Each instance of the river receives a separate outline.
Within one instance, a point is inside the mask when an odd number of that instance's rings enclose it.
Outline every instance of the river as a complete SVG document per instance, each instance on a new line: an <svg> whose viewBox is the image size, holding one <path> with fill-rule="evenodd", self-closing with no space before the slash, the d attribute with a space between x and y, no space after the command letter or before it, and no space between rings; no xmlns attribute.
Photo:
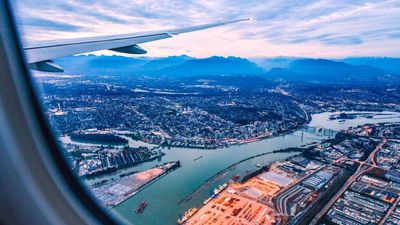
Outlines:
<svg viewBox="0 0 400 225"><path fill-rule="evenodd" d="M167 154L157 161L147 162L135 167L129 169L128 171L143 170L164 162L180 160L181 167L163 177L130 198L113 209L115 212L134 224L155 225L171 225L175 224L179 214L183 214L188 208L195 207L201 207L203 202L209 195L209 191L218 185L223 183L230 179L235 174L239 173L241 177L249 171L253 171L257 169L256 164L260 164L265 165L274 161L282 160L299 153L287 152L272 153L243 162L217 177L207 184L202 186L202 184L220 171L241 160L259 154L290 147L299 147L305 144L313 142L318 142L329 137L330 132L320 132L324 128L338 131L347 127L361 125L366 123L387 122L400 122L400 113L383 112L384 115L375 116L372 118L361 117L345 121L329 120L329 116L334 113L323 113L313 115L311 121L308 126L319 128L313 133L302 130L298 130L292 133L263 140L256 142L243 145L237 145L215 150L207 150L179 148L162 149ZM141 200L146 200L148 205L142 214L135 214L134 210ZM196 190L190 201L185 201L181 204L177 204ZM203 157L195 161L194 159L202 156ZM203 188L197 189L200 185Z"/></svg>

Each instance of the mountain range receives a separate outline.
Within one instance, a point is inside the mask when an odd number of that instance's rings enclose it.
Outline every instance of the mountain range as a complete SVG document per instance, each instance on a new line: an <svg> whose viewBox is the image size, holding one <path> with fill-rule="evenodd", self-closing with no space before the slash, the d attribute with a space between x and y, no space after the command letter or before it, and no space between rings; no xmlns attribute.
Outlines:
<svg viewBox="0 0 400 225"><path fill-rule="evenodd" d="M110 56L81 55L57 59L56 62L64 68L66 73L89 75L147 76L157 77L178 78L197 76L243 75L260 76L267 79L321 83L379 83L400 85L400 58L384 58L370 57L335 59L318 59L285 57L267 58L247 59L233 56L227 57L214 56L207 58L194 58L186 55L178 56L172 56L163 58Z"/></svg>
<svg viewBox="0 0 400 225"><path fill-rule="evenodd" d="M346 63L323 59L299 59L291 63L285 68L274 68L269 71L266 76L272 78L280 79L290 81L303 81L317 83L368 83L385 82L390 78L388 74L381 69L367 65L351 65Z"/></svg>

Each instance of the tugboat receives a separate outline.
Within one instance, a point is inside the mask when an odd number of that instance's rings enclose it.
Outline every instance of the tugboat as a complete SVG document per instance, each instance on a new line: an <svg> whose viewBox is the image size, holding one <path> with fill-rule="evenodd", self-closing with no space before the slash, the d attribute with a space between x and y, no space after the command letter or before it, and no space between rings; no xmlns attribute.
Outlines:
<svg viewBox="0 0 400 225"><path fill-rule="evenodd" d="M142 213L147 206L147 202L143 200L137 205L139 206L135 209L135 213L137 214Z"/></svg>

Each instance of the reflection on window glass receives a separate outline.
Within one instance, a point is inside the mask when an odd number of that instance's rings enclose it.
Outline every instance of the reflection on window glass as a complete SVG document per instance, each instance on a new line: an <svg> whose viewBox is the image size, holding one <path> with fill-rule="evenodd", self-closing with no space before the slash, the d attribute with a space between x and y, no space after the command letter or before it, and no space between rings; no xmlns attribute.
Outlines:
<svg viewBox="0 0 400 225"><path fill-rule="evenodd" d="M400 217L400 153L400 57L400 43L399 34L400 6L398 1L295 1L92 1L39 1L17 0L13 6L28 62L52 129L72 169L104 207L117 212L133 223L150 225L181 224L397 224ZM226 21L236 21L228 24L218 24Z"/></svg>

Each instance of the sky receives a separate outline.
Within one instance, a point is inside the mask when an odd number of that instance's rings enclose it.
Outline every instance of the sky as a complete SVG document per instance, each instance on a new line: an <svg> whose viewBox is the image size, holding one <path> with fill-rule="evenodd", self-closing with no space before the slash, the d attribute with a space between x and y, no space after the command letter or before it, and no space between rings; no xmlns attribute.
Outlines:
<svg viewBox="0 0 400 225"><path fill-rule="evenodd" d="M181 35L168 39L142 44L141 46L148 51L148 56L159 57L184 54L196 57L206 57L214 55L247 57L245 58L283 56L325 58L337 58L353 56L377 56L400 57L400 0L378 0L370 1L348 0L321 0L317 1L285 0L196 0L178 0L172 1L158 0L14 0L13 6L24 41L48 40L149 31L154 30L185 27L200 24L246 18L251 18L251 21L239 23ZM116 54L109 51L102 51L97 54Z"/></svg>

